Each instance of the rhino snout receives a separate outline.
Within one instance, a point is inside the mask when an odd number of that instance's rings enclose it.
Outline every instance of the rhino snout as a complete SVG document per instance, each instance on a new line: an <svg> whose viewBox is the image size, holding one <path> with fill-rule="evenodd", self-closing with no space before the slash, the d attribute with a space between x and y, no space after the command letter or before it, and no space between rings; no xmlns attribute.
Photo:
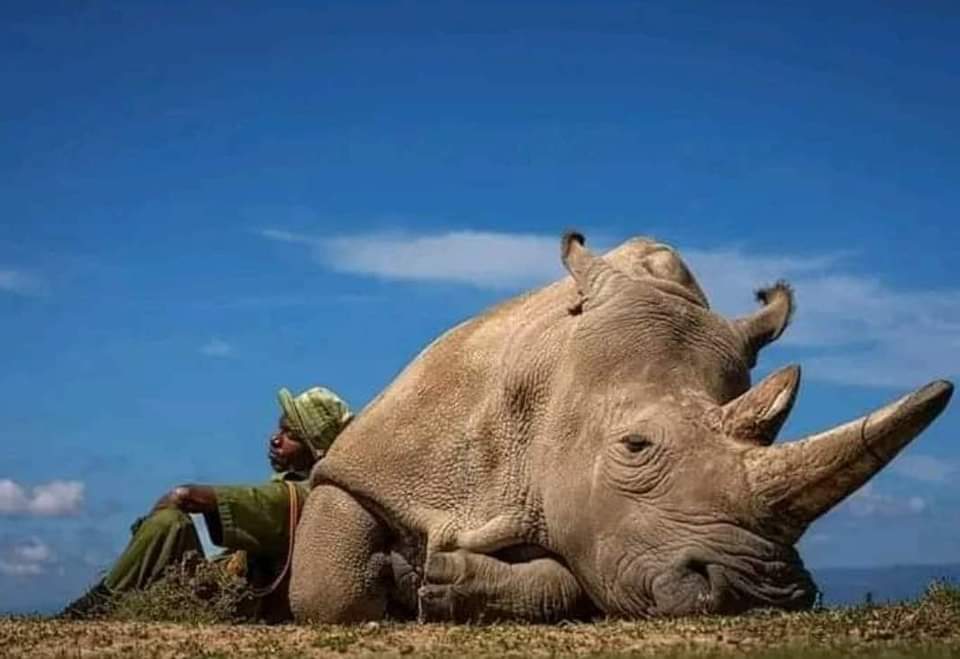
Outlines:
<svg viewBox="0 0 960 659"><path fill-rule="evenodd" d="M801 566L772 561L765 571L744 570L742 566L733 565L719 557L712 557L691 552L685 554L653 582L653 596L656 615L678 616L707 613L714 614L737 614L757 607L774 607L790 610L806 609L813 604L817 590L808 573Z"/></svg>
<svg viewBox="0 0 960 659"><path fill-rule="evenodd" d="M687 555L682 557L663 573L654 579L652 592L656 615L676 616L712 612L715 595L714 581L718 576L717 568L698 557Z"/></svg>

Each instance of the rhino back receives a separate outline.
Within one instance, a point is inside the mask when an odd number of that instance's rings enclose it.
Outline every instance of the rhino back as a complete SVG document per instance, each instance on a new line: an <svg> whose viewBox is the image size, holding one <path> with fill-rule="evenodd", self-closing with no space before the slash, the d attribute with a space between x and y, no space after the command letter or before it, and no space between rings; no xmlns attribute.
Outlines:
<svg viewBox="0 0 960 659"><path fill-rule="evenodd" d="M537 410L543 410L557 359L573 326L567 308L577 298L572 281L567 279L510 300L448 331L423 350L376 399L363 409L315 470L314 481L334 482L373 506L391 525L425 534L456 531L482 524L504 509L512 507L535 514L537 494L531 490L527 446L535 432Z"/></svg>

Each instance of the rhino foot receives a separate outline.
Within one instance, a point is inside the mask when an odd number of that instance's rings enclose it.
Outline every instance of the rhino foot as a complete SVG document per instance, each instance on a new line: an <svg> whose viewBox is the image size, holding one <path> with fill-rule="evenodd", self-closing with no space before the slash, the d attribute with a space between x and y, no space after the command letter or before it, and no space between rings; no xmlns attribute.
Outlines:
<svg viewBox="0 0 960 659"><path fill-rule="evenodd" d="M426 583L418 589L419 618L421 622L438 622L442 621L461 622L478 621L481 617L478 594L482 589L482 584L471 583L471 573L467 551L460 550L452 552L434 552L427 561L424 578ZM475 595L471 597L471 590L476 591Z"/></svg>
<svg viewBox="0 0 960 659"><path fill-rule="evenodd" d="M497 558L460 549L452 552L435 552L428 558L425 569L425 584L418 589L420 621L489 622L516 620L539 623L552 623L560 620L585 617L590 609L589 602L572 573L554 558L546 557L514 563L503 561Z"/></svg>

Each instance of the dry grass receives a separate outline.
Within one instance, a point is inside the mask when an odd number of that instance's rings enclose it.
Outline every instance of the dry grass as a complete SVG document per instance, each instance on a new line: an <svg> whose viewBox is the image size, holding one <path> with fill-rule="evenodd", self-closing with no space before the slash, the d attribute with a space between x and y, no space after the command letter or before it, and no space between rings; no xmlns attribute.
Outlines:
<svg viewBox="0 0 960 659"><path fill-rule="evenodd" d="M232 575L216 562L207 561L194 552L188 552L180 563L168 568L164 577L143 591L133 590L111 599L108 610L100 615L113 621L136 622L176 622L196 624L234 623L253 622L256 615L256 601L251 595L245 579Z"/></svg>
<svg viewBox="0 0 960 659"><path fill-rule="evenodd" d="M68 622L45 619L0 619L0 654L7 656L133 656L156 657L183 656L290 656L319 657L344 655L511 656L591 654L595 656L720 657L820 658L848 656L891 657L960 657L960 591L936 585L919 601L902 605L823 610L796 614L765 612L734 618L700 618L635 622L597 622L550 626L508 625L465 626L459 625L370 624L356 627L318 626L280 626L106 621Z"/></svg>

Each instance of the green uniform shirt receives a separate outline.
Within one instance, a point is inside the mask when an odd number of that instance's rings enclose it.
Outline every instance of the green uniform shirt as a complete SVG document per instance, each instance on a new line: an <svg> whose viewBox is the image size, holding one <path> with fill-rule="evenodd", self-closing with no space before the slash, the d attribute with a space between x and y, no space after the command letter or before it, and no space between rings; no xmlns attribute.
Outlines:
<svg viewBox="0 0 960 659"><path fill-rule="evenodd" d="M285 559L289 544L290 499L286 481L292 482L299 490L301 505L306 499L308 488L305 474L294 472L277 473L268 482L258 485L232 485L214 486L221 534L215 541L228 549L243 550L252 556ZM208 525L215 528L216 522L208 519Z"/></svg>

